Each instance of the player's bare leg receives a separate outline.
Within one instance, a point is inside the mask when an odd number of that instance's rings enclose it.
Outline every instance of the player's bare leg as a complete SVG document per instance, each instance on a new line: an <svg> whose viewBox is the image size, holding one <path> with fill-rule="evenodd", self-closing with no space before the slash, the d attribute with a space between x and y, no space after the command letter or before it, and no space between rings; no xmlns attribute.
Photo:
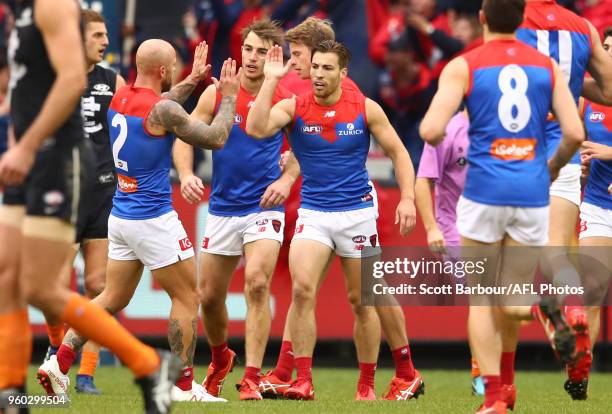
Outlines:
<svg viewBox="0 0 612 414"><path fill-rule="evenodd" d="M325 276L324 271L333 250L326 245L312 240L294 239L291 245L289 255L289 266L292 278L292 298L293 310L288 321L291 331L291 335L297 373L297 379L285 393L286 397L292 399L313 399L315 394L312 385L312 357L316 340L316 325L315 314L317 287Z"/></svg>
<svg viewBox="0 0 612 414"><path fill-rule="evenodd" d="M289 306L285 320L284 328L281 346L276 366L273 370L269 371L263 375L260 380L260 392L264 398L277 398L283 395L284 391L289 388L292 382L292 375L294 367L294 355L292 346L289 321L293 312L293 302ZM323 272L323 275L327 275L329 269L336 255L332 254L329 259ZM322 276L317 287L317 295L324 278Z"/></svg>
<svg viewBox="0 0 612 414"><path fill-rule="evenodd" d="M280 249L280 244L277 240L261 239L244 245L244 251L246 263L245 270L245 293L247 304L246 329L245 335L246 339L246 369L239 389L241 400L256 399L262 399L259 389L262 362L271 327L271 313L269 300L270 284Z"/></svg>
<svg viewBox="0 0 612 414"><path fill-rule="evenodd" d="M473 298L469 309L468 324L468 333L472 346L473 355L477 360L485 385L485 397L490 400L489 405L501 399L500 365L502 350L502 338L500 322L500 314L495 307L488 305L489 301L485 298ZM489 269L496 271L500 252L500 243L488 244L461 237L462 252L461 256L466 260L473 256L481 258L485 255Z"/></svg>
<svg viewBox="0 0 612 414"><path fill-rule="evenodd" d="M602 303L603 299L594 293L600 292L603 294L606 290L609 282L610 274L612 270L612 260L609 249L612 245L612 238L606 237L586 237L579 240L580 250L580 264L583 274L584 285L587 298L587 304L592 305L585 308L589 323L589 329L592 347L596 343L599 335L601 322L600 317L601 307L596 305Z"/></svg>
<svg viewBox="0 0 612 414"><path fill-rule="evenodd" d="M64 322L61 319L54 316L43 313L45 318L46 325L49 341L49 346L44 360L48 360L51 356L56 354L62 342L65 332ZM58 281L63 286L70 288L74 260L78 253L79 249L78 244L74 244L71 252L69 252L65 261L60 271Z"/></svg>
<svg viewBox="0 0 612 414"><path fill-rule="evenodd" d="M39 368L39 375L48 393L66 393L69 384L67 373L76 358L77 353L90 337L108 348L130 367L137 377L152 374L159 366L159 358L154 350L139 342L109 315L122 309L129 303L138 283L144 266L138 261L118 261L109 259L108 266L107 284L103 292L91 302L89 302L56 283L55 288L67 303L66 308L62 313L62 318L72 327L65 336L57 355L53 357ZM38 240L32 245L36 248L52 248L55 243ZM66 241L63 251L67 253L71 245ZM176 371L175 362L171 362L168 369ZM54 307L44 309L47 314L52 314ZM55 266L61 266L60 260L56 260ZM60 249L56 247L56 255L59 255ZM49 381L51 376L55 377L54 382ZM50 266L48 259L45 265ZM34 282L43 283L40 279ZM55 229L58 235L60 229ZM173 374L168 379L175 378Z"/></svg>
<svg viewBox="0 0 612 414"><path fill-rule="evenodd" d="M500 374L502 398L510 409L514 409L516 397L516 389L514 383L514 364L521 320L529 320L533 318L530 314L526 316L521 313L529 306L517 306L515 297L511 302L499 308L500 314L498 319L502 342L502 350L500 362ZM527 247L523 244L517 242L507 235L503 241L501 263L499 267L499 285L506 286L515 283L520 285L532 283L534 279L536 270L540 257L541 250L536 247Z"/></svg>
<svg viewBox="0 0 612 414"><path fill-rule="evenodd" d="M99 295L104 289L106 274L106 268L108 252L108 239L85 239L81 245L81 248L85 263L84 280L85 295L92 299ZM77 391L93 394L99 394L100 392L94 384L93 378L99 359L100 346L96 343L92 341L88 341L83 348L82 352L81 361L76 384Z"/></svg>
<svg viewBox="0 0 612 414"><path fill-rule="evenodd" d="M355 319L353 332L355 344L360 371L360 375L357 387L356 400L376 400L376 395L374 388L374 377L380 348L381 328L379 320L374 307L370 306L363 306L361 303L361 259L353 258L340 258L344 272L349 302L351 304Z"/></svg>
<svg viewBox="0 0 612 414"><path fill-rule="evenodd" d="M15 393L25 391L24 387L29 361L31 342L31 334L26 304L20 284L19 273L19 264L21 232L21 224L25 215L25 208L21 206L14 206L0 205L0 357L0 391Z"/></svg>
<svg viewBox="0 0 612 414"><path fill-rule="evenodd" d="M176 385L179 390L187 394L192 395L193 373L193 362L197 340L198 322L198 312L199 300L196 287L196 279L195 258L193 257L153 271L153 277L168 294L172 303L168 326L168 339L170 347L172 353L180 357L185 367ZM175 400L181 399L177 396Z"/></svg>
<svg viewBox="0 0 612 414"><path fill-rule="evenodd" d="M208 393L216 397L220 394L224 380L233 367L235 357L235 353L227 347L227 335L228 315L225 303L230 282L235 268L240 260L240 256L226 256L201 252L199 259L199 277L200 299L202 307L202 318L208 342L212 355L212 361L209 365L208 372L203 384Z"/></svg>

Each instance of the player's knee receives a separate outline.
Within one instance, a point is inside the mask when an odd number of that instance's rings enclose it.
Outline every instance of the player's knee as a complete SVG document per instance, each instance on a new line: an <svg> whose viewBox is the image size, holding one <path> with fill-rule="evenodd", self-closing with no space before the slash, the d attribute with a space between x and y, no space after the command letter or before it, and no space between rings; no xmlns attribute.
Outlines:
<svg viewBox="0 0 612 414"><path fill-rule="evenodd" d="M224 307L226 298L226 293L220 289L214 289L209 286L202 288L199 293L200 302L205 312L217 310Z"/></svg>
<svg viewBox="0 0 612 414"><path fill-rule="evenodd" d="M361 297L359 292L350 291L349 293L348 291L348 300L354 311L356 313L361 310L362 306L361 305Z"/></svg>
<svg viewBox="0 0 612 414"><path fill-rule="evenodd" d="M245 293L248 299L252 301L261 301L265 300L268 294L268 278L266 274L260 269L248 271L245 275Z"/></svg>
<svg viewBox="0 0 612 414"><path fill-rule="evenodd" d="M315 285L306 278L299 277L295 277L293 282L292 289L292 293L293 301L298 305L302 305L314 301L316 297L316 289Z"/></svg>
<svg viewBox="0 0 612 414"><path fill-rule="evenodd" d="M86 276L85 281L85 290L88 296L88 297L92 298L96 297L101 294L105 287L105 271L104 270L97 272L93 272Z"/></svg>
<svg viewBox="0 0 612 414"><path fill-rule="evenodd" d="M196 290L184 290L173 296L172 299L173 302L180 302L183 307L196 314L197 314L197 310L199 305L200 299Z"/></svg>
<svg viewBox="0 0 612 414"><path fill-rule="evenodd" d="M45 312L53 302L58 300L59 294L59 290L55 287L50 286L46 286L42 288L30 283L24 285L25 296L29 304Z"/></svg>

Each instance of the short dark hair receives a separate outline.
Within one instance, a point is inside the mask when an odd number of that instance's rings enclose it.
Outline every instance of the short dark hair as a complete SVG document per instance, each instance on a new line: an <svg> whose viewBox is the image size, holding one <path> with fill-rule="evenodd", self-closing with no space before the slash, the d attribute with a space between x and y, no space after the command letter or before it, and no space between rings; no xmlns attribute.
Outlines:
<svg viewBox="0 0 612 414"><path fill-rule="evenodd" d="M612 36L612 26L607 28L606 28L603 34L602 41L605 41L607 38Z"/></svg>
<svg viewBox="0 0 612 414"><path fill-rule="evenodd" d="M280 24L278 21L266 19L259 20L255 20L241 31L242 39L242 43L251 31L263 40L271 42L274 45L282 46L284 42L283 39L283 32Z"/></svg>
<svg viewBox="0 0 612 414"><path fill-rule="evenodd" d="M525 0L484 0L483 2L482 9L485 15L487 23L491 32L509 34L514 33L519 27L523 21L525 6Z"/></svg>
<svg viewBox="0 0 612 414"><path fill-rule="evenodd" d="M93 10L89 9L83 9L81 12L81 16L83 27L86 27L87 24L95 22L100 23L105 23L105 20L103 16L99 13Z"/></svg>
<svg viewBox="0 0 612 414"><path fill-rule="evenodd" d="M340 43L333 40L327 40L318 44L312 51L312 57L316 52L323 53L332 53L337 55L339 63L340 69L347 68L349 63L351 59L351 54L347 47Z"/></svg>

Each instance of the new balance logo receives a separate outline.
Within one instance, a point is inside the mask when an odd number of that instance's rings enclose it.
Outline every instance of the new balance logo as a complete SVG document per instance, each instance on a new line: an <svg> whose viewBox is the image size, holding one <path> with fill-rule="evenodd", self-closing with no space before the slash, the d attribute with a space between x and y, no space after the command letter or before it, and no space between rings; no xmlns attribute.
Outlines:
<svg viewBox="0 0 612 414"><path fill-rule="evenodd" d="M336 113L336 111L331 110L333 111L328 111L324 114L324 118L331 118L335 117Z"/></svg>

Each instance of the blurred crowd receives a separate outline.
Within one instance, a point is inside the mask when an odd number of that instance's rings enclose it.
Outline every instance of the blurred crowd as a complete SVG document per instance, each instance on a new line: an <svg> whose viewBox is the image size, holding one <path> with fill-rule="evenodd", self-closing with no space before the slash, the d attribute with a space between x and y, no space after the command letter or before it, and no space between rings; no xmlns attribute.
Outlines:
<svg viewBox="0 0 612 414"><path fill-rule="evenodd" d="M253 20L265 17L281 21L287 30L311 15L332 20L338 40L346 44L353 54L349 75L367 95L382 104L415 162L420 158L422 143L418 136L418 125L436 90L438 76L448 60L460 53L481 44L481 28L477 17L481 0L172 0L112 0L116 9L110 22L105 9L108 0L81 0L86 6L103 8L111 36L115 32L110 28L116 23L118 39L110 39L118 44L119 53L123 53L123 75L130 81L135 75L131 57L139 43L149 38L162 38L171 42L176 48L180 56L178 81L191 71L191 60L196 45L204 39L210 46L209 54L214 74L228 55L240 62L240 30ZM587 18L601 31L612 19L612 0L558 0L559 3L580 13ZM0 1L0 31L6 35L0 37L0 48L6 49L6 39L12 23L9 4L16 0ZM188 110L195 106L196 98L206 85L204 83L186 105ZM0 103L3 99L5 86L0 84Z"/></svg>

